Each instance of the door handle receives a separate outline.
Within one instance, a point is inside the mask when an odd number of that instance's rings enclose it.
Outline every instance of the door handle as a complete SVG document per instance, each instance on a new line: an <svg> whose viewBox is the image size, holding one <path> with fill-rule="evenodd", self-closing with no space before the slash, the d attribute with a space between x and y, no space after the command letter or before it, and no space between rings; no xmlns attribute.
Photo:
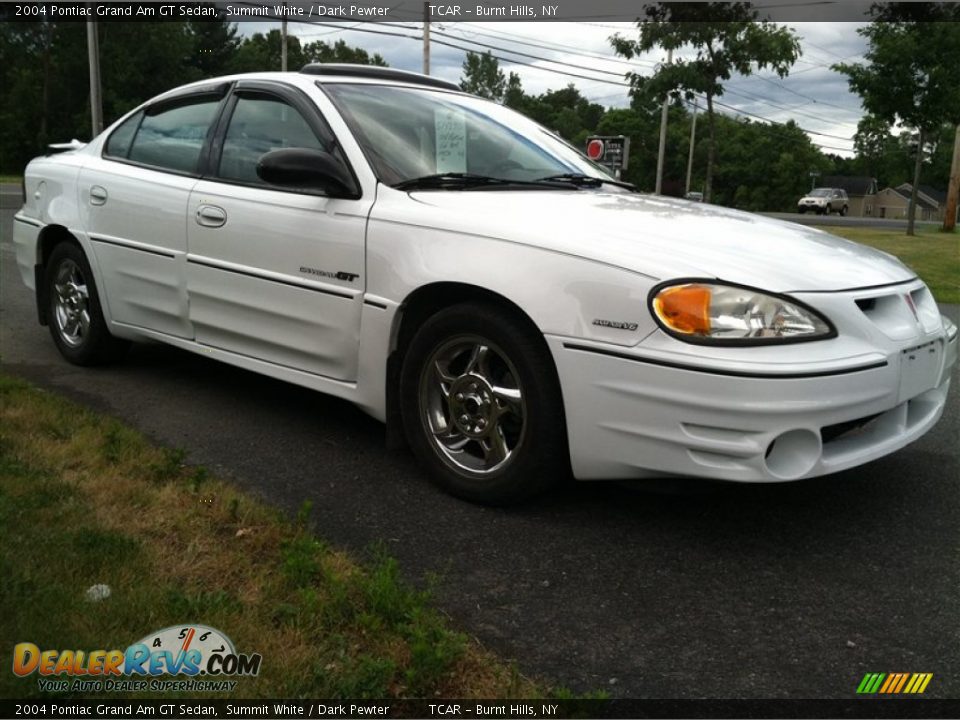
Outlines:
<svg viewBox="0 0 960 720"><path fill-rule="evenodd" d="M221 208L216 206L203 204L199 206L196 213L196 222L200 225L208 227L221 227L227 222L227 213Z"/></svg>
<svg viewBox="0 0 960 720"><path fill-rule="evenodd" d="M90 187L89 195L91 204L101 206L106 203L108 196L106 189L100 186L95 185Z"/></svg>

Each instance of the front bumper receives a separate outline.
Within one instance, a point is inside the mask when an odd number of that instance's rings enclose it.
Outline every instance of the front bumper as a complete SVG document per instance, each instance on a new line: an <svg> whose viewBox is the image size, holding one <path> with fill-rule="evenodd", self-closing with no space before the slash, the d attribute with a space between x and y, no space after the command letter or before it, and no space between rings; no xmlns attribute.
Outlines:
<svg viewBox="0 0 960 720"><path fill-rule="evenodd" d="M952 368L957 363L958 339L942 330L918 343L903 342L893 351L825 369L783 373L781 368L739 370L729 366L713 368L666 361L640 349L644 344L630 350L565 338L547 337L556 362L563 391L573 473L579 479L615 479L673 476L692 476L744 482L769 482L795 480L837 472L887 455L918 439L940 419L948 393Z"/></svg>

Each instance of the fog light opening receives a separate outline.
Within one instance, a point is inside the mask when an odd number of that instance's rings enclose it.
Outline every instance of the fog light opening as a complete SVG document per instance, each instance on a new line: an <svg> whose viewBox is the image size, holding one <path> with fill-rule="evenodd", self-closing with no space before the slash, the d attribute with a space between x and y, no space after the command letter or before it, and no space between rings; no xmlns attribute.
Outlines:
<svg viewBox="0 0 960 720"><path fill-rule="evenodd" d="M773 440L768 447L765 454L765 462L769 473L777 478L786 480L800 478L813 469L820 457L822 448L821 440L818 434L807 430L791 430L780 435Z"/></svg>

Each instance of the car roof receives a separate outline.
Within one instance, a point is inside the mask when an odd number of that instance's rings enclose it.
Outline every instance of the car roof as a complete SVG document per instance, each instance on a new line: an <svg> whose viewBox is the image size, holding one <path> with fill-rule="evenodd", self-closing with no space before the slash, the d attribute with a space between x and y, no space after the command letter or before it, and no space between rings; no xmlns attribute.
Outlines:
<svg viewBox="0 0 960 720"><path fill-rule="evenodd" d="M300 73L318 76L324 79L333 78L361 78L421 85L449 90L462 91L458 85L432 76L380 66L338 63L310 63L301 68Z"/></svg>
<svg viewBox="0 0 960 720"><path fill-rule="evenodd" d="M181 93L241 80L258 80L280 82L302 87L312 85L339 82L345 82L403 87L417 86L459 92L464 92L459 86L435 77L386 67L335 63L324 64L314 63L306 65L300 72L261 71L209 78L180 86L151 99L150 103Z"/></svg>

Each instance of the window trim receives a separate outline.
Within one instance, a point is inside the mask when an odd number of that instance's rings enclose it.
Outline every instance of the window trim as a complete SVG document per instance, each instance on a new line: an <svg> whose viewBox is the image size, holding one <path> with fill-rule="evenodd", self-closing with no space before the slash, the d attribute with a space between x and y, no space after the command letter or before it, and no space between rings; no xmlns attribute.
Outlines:
<svg viewBox="0 0 960 720"><path fill-rule="evenodd" d="M146 115L145 109L140 108L126 117L117 126L104 141L102 153L102 158L114 160L128 160L130 151L132 148L134 140ZM123 156L108 153L108 148L112 139L128 121L139 114L139 119L135 126L133 134L127 147L127 153Z"/></svg>
<svg viewBox="0 0 960 720"><path fill-rule="evenodd" d="M216 124L216 128L201 170L201 179L216 183L289 194L337 199L360 200L363 196L362 186L336 134L314 102L301 89L288 84L264 80L241 80L236 83L229 94L222 112ZM239 99L243 96L268 96L285 103L298 112L318 138L323 139L325 135L330 138L330 148L337 147L341 150L336 156L345 166L353 181L352 193L342 198L332 198L321 190L291 189L260 182L249 182L220 177L218 173L227 132Z"/></svg>
<svg viewBox="0 0 960 720"><path fill-rule="evenodd" d="M140 107L125 117L123 122L119 123L101 145L101 158L108 161L182 177L201 178L202 173L213 135L221 119L231 83L220 83L216 85L190 89L167 96L160 100ZM172 106L184 105L212 95L221 99L206 134L197 163L197 171L190 172L173 169L129 159L129 155L144 118L151 114L156 114ZM128 118L139 112L141 116L127 152L127 158L108 154L106 150L110 140Z"/></svg>

